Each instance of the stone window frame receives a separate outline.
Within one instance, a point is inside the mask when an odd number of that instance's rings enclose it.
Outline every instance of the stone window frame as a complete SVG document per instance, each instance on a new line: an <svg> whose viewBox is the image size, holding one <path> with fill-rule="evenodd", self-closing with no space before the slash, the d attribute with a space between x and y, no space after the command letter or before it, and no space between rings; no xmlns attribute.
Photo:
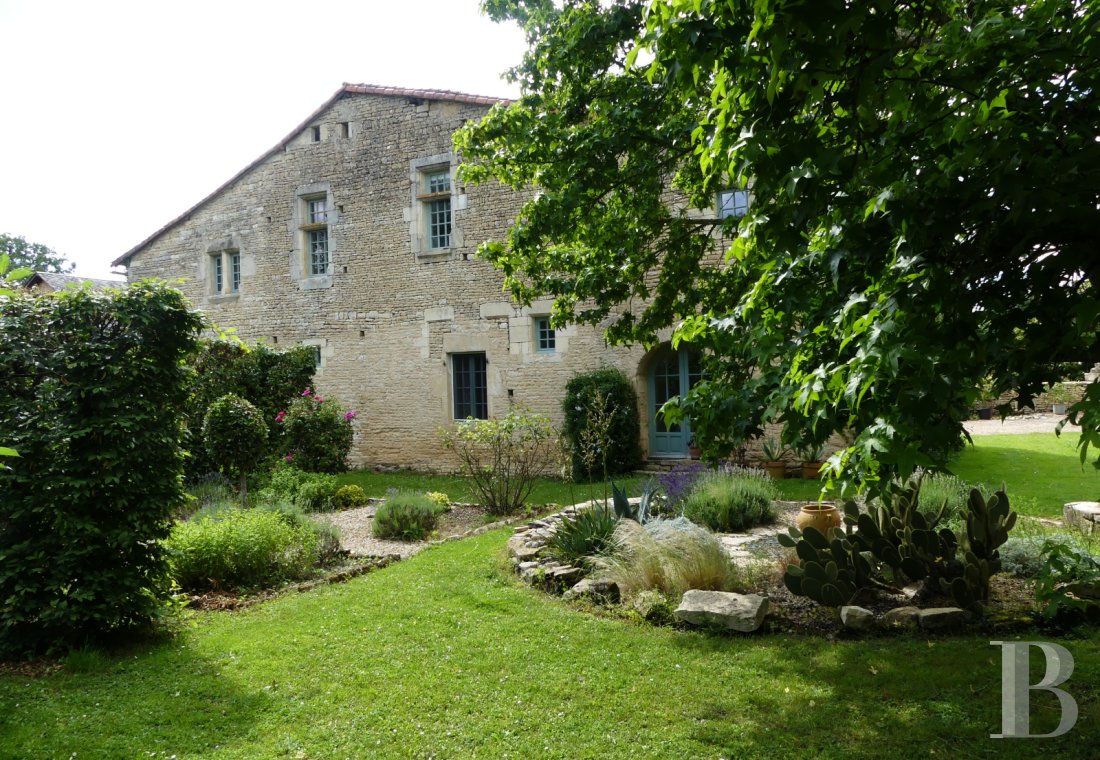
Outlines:
<svg viewBox="0 0 1100 760"><path fill-rule="evenodd" d="M452 153L444 153L412 159L409 164L410 204L405 217L410 225L410 240L412 252L422 261L450 259L464 244L459 212L466 210L466 194L456 181L457 157ZM450 232L448 245L432 248L430 209L432 203L449 198L450 212ZM432 175L437 175L443 171L447 171L449 190L431 193L427 183Z"/></svg>
<svg viewBox="0 0 1100 760"><path fill-rule="evenodd" d="M334 354L334 347L329 345L329 341L325 338L308 338L301 340L300 345L309 347L313 350L315 362L315 370L319 372L323 371L327 363L327 359Z"/></svg>
<svg viewBox="0 0 1100 760"><path fill-rule="evenodd" d="M207 249L207 264L205 277L207 281L207 297L220 300L237 298L240 294L240 289L243 276L242 256L239 248L228 240Z"/></svg>
<svg viewBox="0 0 1100 760"><path fill-rule="evenodd" d="M330 182L316 182L302 185L296 188L294 197L291 230L294 247L291 253L290 267L292 276L298 283L300 290L306 290L333 287L334 274L337 270L336 257L339 252L339 239L336 227L339 220L339 207L335 202ZM322 230L326 233L327 253L327 267L324 273L314 273L313 263L312 238ZM324 219L319 221L312 203L324 200Z"/></svg>

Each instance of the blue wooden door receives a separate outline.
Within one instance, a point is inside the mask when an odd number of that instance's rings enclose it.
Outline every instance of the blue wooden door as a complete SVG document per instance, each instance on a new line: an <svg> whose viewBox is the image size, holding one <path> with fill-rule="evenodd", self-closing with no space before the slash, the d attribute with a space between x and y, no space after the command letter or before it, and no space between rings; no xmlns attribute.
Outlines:
<svg viewBox="0 0 1100 760"><path fill-rule="evenodd" d="M648 377L650 457L682 458L688 456L688 444L692 436L690 422L686 420L673 424L666 423L659 410L664 403L673 397L685 395L693 383L698 380L700 373L697 353L690 350L674 351L668 348L654 358L650 366Z"/></svg>

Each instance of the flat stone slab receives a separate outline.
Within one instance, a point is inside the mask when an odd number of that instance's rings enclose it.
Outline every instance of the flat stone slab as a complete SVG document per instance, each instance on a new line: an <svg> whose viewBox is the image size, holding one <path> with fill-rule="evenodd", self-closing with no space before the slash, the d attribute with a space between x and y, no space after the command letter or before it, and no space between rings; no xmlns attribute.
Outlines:
<svg viewBox="0 0 1100 760"><path fill-rule="evenodd" d="M921 610L915 606L903 606L886 611L882 616L882 620L884 624L891 627L906 628L914 629L918 627L920 614Z"/></svg>
<svg viewBox="0 0 1100 760"><path fill-rule="evenodd" d="M1066 527L1075 527L1088 534L1092 533L1100 522L1100 502L1080 501L1065 503L1063 511L1063 521Z"/></svg>
<svg viewBox="0 0 1100 760"><path fill-rule="evenodd" d="M964 626L970 620L970 614L964 610L954 607L945 607L943 608L930 608L922 610L918 613L918 622L921 629L931 631L954 629Z"/></svg>
<svg viewBox="0 0 1100 760"><path fill-rule="evenodd" d="M752 632L760 627L767 613L769 604L767 598L756 594L744 595L730 592L695 590L689 590L684 595L680 605L674 613L677 618L694 625L713 625L742 632Z"/></svg>

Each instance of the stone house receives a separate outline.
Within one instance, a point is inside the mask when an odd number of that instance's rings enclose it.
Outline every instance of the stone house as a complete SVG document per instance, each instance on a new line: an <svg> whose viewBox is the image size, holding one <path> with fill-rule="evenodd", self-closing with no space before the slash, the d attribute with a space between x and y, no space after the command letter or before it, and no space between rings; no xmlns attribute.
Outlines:
<svg viewBox="0 0 1100 760"><path fill-rule="evenodd" d="M666 430L654 413L670 395L686 389L698 371L690 356L670 349L608 348L598 330L586 326L550 327L550 300L518 308L502 290L503 276L474 255L481 241L503 237L523 198L503 186L464 186L457 181L451 134L466 121L483 116L498 99L443 91L346 84L284 139L190 209L117 259L131 281L149 276L181 281L186 295L221 328L235 328L242 339L276 346L311 345L317 356L317 389L359 412L352 461L358 465L396 464L424 468L450 468L436 431L460 418L499 416L515 405L546 413L560 424L564 385L573 374L605 365L618 366L636 383L644 424L638 435L649 458L684 458L691 431L686 427Z"/></svg>

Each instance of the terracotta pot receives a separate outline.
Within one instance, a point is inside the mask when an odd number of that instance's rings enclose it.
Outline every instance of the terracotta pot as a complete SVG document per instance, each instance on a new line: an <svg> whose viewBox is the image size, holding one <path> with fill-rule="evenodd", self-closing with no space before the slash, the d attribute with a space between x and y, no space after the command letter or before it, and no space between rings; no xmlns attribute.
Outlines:
<svg viewBox="0 0 1100 760"><path fill-rule="evenodd" d="M818 479L822 462L802 462L801 467L801 477L804 479Z"/></svg>
<svg viewBox="0 0 1100 760"><path fill-rule="evenodd" d="M841 513L832 502L804 504L796 518L796 525L801 531L812 526L824 535L827 535L828 529L841 526Z"/></svg>
<svg viewBox="0 0 1100 760"><path fill-rule="evenodd" d="M701 448L697 447L689 446L688 448L689 456L693 459L699 459L701 456Z"/></svg>
<svg viewBox="0 0 1100 760"><path fill-rule="evenodd" d="M786 462L782 460L778 460L774 461L768 461L764 462L764 468L771 479L784 479L786 474Z"/></svg>

